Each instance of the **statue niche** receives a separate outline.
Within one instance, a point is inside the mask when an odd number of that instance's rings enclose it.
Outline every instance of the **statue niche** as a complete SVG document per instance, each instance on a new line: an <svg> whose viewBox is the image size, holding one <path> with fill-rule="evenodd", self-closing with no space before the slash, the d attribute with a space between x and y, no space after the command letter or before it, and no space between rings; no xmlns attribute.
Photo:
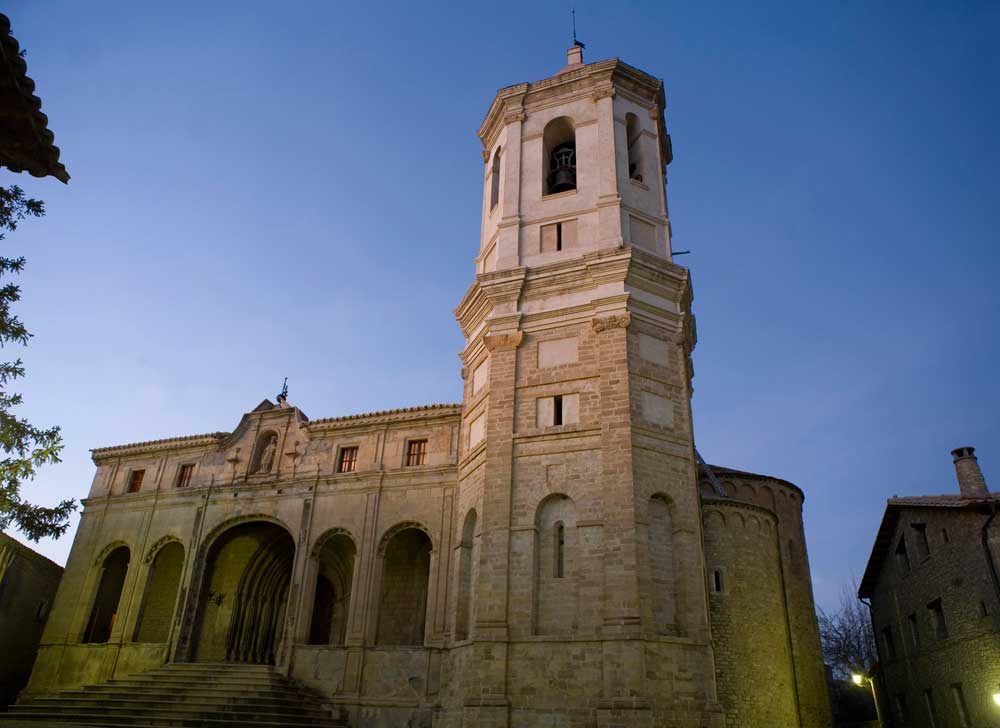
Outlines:
<svg viewBox="0 0 1000 728"><path fill-rule="evenodd" d="M269 431L261 434L258 438L251 461L249 472L251 475L258 474L266 474L271 472L274 464L277 448L277 433L273 431Z"/></svg>

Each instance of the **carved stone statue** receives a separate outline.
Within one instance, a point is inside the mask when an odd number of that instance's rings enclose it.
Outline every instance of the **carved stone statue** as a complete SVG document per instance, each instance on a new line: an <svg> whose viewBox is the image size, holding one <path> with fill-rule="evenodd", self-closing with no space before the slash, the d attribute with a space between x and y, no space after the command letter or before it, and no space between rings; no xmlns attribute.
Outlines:
<svg viewBox="0 0 1000 728"><path fill-rule="evenodd" d="M273 434L268 437L262 449L254 474L269 473L272 469L275 457L277 444L277 437Z"/></svg>

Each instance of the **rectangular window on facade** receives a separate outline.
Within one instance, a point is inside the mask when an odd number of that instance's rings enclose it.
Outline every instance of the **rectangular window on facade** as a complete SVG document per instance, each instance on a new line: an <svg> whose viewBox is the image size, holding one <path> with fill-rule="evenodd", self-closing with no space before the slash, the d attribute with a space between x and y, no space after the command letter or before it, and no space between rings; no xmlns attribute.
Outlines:
<svg viewBox="0 0 1000 728"><path fill-rule="evenodd" d="M356 446L342 447L340 451L340 456L338 460L337 473L348 473L357 471L358 449L357 445Z"/></svg>
<svg viewBox="0 0 1000 728"><path fill-rule="evenodd" d="M144 478L145 470L143 469L136 470L133 470L129 475L127 486L127 493L132 493L139 492Z"/></svg>
<svg viewBox="0 0 1000 728"><path fill-rule="evenodd" d="M911 528L916 542L917 555L920 560L927 558L930 553L925 524L911 524Z"/></svg>
<svg viewBox="0 0 1000 728"><path fill-rule="evenodd" d="M574 247L576 243L576 219L541 226L541 237L540 252L544 253L562 251Z"/></svg>
<svg viewBox="0 0 1000 728"><path fill-rule="evenodd" d="M566 394L549 397L544 397L536 399L536 423L538 427L546 427L576 424L579 420L579 394Z"/></svg>
<svg viewBox="0 0 1000 728"><path fill-rule="evenodd" d="M910 569L910 563L907 552L905 538L901 537L895 551L897 566L902 574L908 573Z"/></svg>
<svg viewBox="0 0 1000 728"><path fill-rule="evenodd" d="M952 697L955 707L955 711L959 718L959 725L963 728L971 728L971 721L967 705L964 696L961 683L956 683L951 685L951 691Z"/></svg>
<svg viewBox="0 0 1000 728"><path fill-rule="evenodd" d="M183 464L179 467L176 486L178 488L184 488L189 486L193 475L195 464Z"/></svg>
<svg viewBox="0 0 1000 728"><path fill-rule="evenodd" d="M949 542L949 536L948 532L946 528L942 528L941 531L942 542L946 544Z"/></svg>
<svg viewBox="0 0 1000 728"><path fill-rule="evenodd" d="M937 639L946 639L948 635L947 627L943 611L942 599L937 599L927 605L927 608L930 615L931 624Z"/></svg>
<svg viewBox="0 0 1000 728"><path fill-rule="evenodd" d="M426 461L427 447L427 439L420 439L418 440L410 440L407 444L406 457L405 466L417 466L424 465Z"/></svg>
<svg viewBox="0 0 1000 728"><path fill-rule="evenodd" d="M887 659L894 659L896 656L895 646L893 638L891 626L887 626L882 629L883 642L886 652Z"/></svg>
<svg viewBox="0 0 1000 728"><path fill-rule="evenodd" d="M929 724L931 728L938 728L939 724L932 691L929 687L923 691L923 695L925 706L927 712Z"/></svg>
<svg viewBox="0 0 1000 728"><path fill-rule="evenodd" d="M919 631L916 613L908 615L907 622L909 628L911 644L915 653L918 651L920 646Z"/></svg>
<svg viewBox="0 0 1000 728"><path fill-rule="evenodd" d="M712 578L711 582L712 590L716 593L721 593L723 590L723 578L721 570L715 569L712 572Z"/></svg>

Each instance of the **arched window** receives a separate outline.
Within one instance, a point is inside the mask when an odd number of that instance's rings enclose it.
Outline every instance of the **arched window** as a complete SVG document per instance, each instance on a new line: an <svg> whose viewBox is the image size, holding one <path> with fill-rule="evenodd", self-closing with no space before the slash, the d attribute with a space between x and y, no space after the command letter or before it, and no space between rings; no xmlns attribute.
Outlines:
<svg viewBox="0 0 1000 728"><path fill-rule="evenodd" d="M463 527L459 555L458 581L455 628L455 640L468 639L470 624L472 620L472 609L475 575L478 564L478 541L476 536L477 515L475 509L470 509L466 516Z"/></svg>
<svg viewBox="0 0 1000 728"><path fill-rule="evenodd" d="M277 447L277 433L273 431L268 431L261 434L257 439L251 461L249 472L251 474L263 474L270 473L275 463Z"/></svg>
<svg viewBox="0 0 1000 728"><path fill-rule="evenodd" d="M427 535L417 528L410 527L399 531L393 535L385 546L383 560L381 597L379 607L376 643L380 645L423 645L426 617L431 547L431 542Z"/></svg>
<svg viewBox="0 0 1000 728"><path fill-rule="evenodd" d="M112 551L103 561L101 577L83 641L87 643L104 643L109 640L119 609L119 605L130 559L130 552L127 546L120 546Z"/></svg>
<svg viewBox="0 0 1000 728"><path fill-rule="evenodd" d="M539 506L535 520L536 534L536 548L534 586L534 633L541 635L569 634L576 631L578 623L578 574L575 565L578 554L578 539L576 525L576 507L572 499L560 494L549 495Z"/></svg>
<svg viewBox="0 0 1000 728"><path fill-rule="evenodd" d="M626 114L626 130L629 173L629 178L638 182L643 182L643 167L641 137L642 132L638 118L633 112Z"/></svg>
<svg viewBox="0 0 1000 728"><path fill-rule="evenodd" d="M491 212L497 205L499 200L500 180L500 171L501 167L500 160L501 154L498 148L493 157L491 173L490 206Z"/></svg>
<svg viewBox="0 0 1000 728"><path fill-rule="evenodd" d="M346 534L338 533L327 539L323 544L318 556L318 568L317 583L309 639L310 644L342 645L345 641L347 626L348 611L350 606L356 549L353 540Z"/></svg>
<svg viewBox="0 0 1000 728"><path fill-rule="evenodd" d="M543 135L544 174L543 181L543 194L547 195L577 189L577 173L575 129L571 120L567 117L559 117L547 123Z"/></svg>
<svg viewBox="0 0 1000 728"><path fill-rule="evenodd" d="M178 590L184 563L184 548L178 542L169 542L158 551L152 563L134 636L135 642L158 643L166 642L169 638L170 626L176 603Z"/></svg>

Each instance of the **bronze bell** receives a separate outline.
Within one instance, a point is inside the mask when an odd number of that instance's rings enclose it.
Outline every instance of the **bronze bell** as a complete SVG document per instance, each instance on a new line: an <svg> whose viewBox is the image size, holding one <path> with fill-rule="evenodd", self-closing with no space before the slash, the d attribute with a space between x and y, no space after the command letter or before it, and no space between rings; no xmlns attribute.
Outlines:
<svg viewBox="0 0 1000 728"><path fill-rule="evenodd" d="M565 143L560 145L553 151L550 162L550 171L548 177L548 193L556 193L576 189L575 150L575 145L571 143Z"/></svg>

